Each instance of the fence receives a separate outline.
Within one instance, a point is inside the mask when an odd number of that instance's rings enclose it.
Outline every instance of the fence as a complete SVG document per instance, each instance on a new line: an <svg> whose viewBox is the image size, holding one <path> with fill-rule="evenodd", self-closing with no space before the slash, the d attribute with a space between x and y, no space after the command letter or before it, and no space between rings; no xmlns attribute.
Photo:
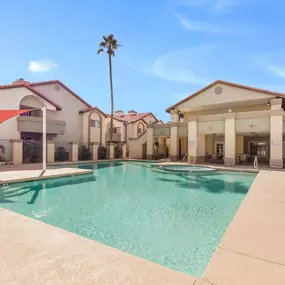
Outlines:
<svg viewBox="0 0 285 285"><path fill-rule="evenodd" d="M32 140L23 140L23 163L38 163L42 162L42 141Z"/></svg>
<svg viewBox="0 0 285 285"><path fill-rule="evenodd" d="M10 141L11 140L3 140L1 138L0 143L0 162L9 161L13 160L12 159L12 145Z"/></svg>
<svg viewBox="0 0 285 285"><path fill-rule="evenodd" d="M54 157L55 161L71 161L72 159L72 145L68 142L55 142L55 144L54 148L55 152Z"/></svg>

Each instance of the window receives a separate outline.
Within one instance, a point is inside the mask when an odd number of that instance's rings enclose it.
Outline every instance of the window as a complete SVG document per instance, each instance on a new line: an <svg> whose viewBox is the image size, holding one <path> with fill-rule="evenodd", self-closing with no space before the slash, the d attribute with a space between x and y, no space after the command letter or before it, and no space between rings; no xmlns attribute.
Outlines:
<svg viewBox="0 0 285 285"><path fill-rule="evenodd" d="M90 122L90 126L96 128L100 128L100 121L96 120L92 120L91 118Z"/></svg>
<svg viewBox="0 0 285 285"><path fill-rule="evenodd" d="M224 154L224 143L222 142L217 142L215 148L215 153L219 156L225 155Z"/></svg>
<svg viewBox="0 0 285 285"><path fill-rule="evenodd" d="M257 142L249 142L249 149L250 155L255 156L267 156L267 143L265 140L264 142L260 141L261 142L255 141Z"/></svg>
<svg viewBox="0 0 285 285"><path fill-rule="evenodd" d="M32 111L28 111L28 112L22 114L19 116L32 116Z"/></svg>
<svg viewBox="0 0 285 285"><path fill-rule="evenodd" d="M144 129L144 125L141 123L139 123L137 129L137 136L141 135L143 133Z"/></svg>

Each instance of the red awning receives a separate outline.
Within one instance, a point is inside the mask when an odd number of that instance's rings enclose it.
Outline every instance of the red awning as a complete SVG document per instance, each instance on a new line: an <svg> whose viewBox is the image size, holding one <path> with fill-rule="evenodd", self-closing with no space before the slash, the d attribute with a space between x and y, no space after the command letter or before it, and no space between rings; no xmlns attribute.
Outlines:
<svg viewBox="0 0 285 285"><path fill-rule="evenodd" d="M0 110L0 124L9 119L18 115L20 115L27 112L31 111L31 109L26 109L24 110Z"/></svg>

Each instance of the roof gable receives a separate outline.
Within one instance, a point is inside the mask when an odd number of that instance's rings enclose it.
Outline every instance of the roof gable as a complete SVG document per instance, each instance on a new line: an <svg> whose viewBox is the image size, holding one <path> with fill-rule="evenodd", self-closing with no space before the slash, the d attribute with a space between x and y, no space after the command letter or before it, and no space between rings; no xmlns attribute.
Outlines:
<svg viewBox="0 0 285 285"><path fill-rule="evenodd" d="M234 83L221 80L217 80L208 85L201 89L175 104L166 109L166 112L169 112L179 106L186 102L191 100L195 97L207 91L215 86L220 84L223 85L230 87L234 87L238 88L242 90L252 91L259 94L260 95L267 95L268 97L272 96L273 97L278 97L285 98L285 94L277 92L262 89Z"/></svg>
<svg viewBox="0 0 285 285"><path fill-rule="evenodd" d="M84 109L78 112L81 114L88 112L95 111L99 112L100 113L106 118L107 118L107 116L102 110L97 107L93 107L85 109Z"/></svg>
<svg viewBox="0 0 285 285"><path fill-rule="evenodd" d="M0 86L0 90L15 88L25 88L29 90L35 94L36 95L40 97L44 100L52 105L58 110L62 110L62 108L58 105L52 101L35 89L29 84L25 83L21 84L17 84L5 85Z"/></svg>
<svg viewBox="0 0 285 285"><path fill-rule="evenodd" d="M84 104L89 108L94 108L84 100L78 95L74 92L68 87L60 81L58 80L49 80L51 81L47 81L31 83L28 85L33 86L37 86L53 84L58 84L68 91L71 94L80 101Z"/></svg>

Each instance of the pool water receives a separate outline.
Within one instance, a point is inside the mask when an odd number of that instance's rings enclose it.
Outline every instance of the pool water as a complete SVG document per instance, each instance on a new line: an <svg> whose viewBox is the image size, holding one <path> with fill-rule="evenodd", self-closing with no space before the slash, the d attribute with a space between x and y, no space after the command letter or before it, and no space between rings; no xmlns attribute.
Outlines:
<svg viewBox="0 0 285 285"><path fill-rule="evenodd" d="M80 167L94 169L94 175L87 175L45 180L11 185L0 188L0 206L33 218L56 226L146 259L176 270L200 277L208 263L249 188L255 178L255 174L213 171L187 174L175 172L171 173L140 163L124 162L120 163L86 165Z"/></svg>

